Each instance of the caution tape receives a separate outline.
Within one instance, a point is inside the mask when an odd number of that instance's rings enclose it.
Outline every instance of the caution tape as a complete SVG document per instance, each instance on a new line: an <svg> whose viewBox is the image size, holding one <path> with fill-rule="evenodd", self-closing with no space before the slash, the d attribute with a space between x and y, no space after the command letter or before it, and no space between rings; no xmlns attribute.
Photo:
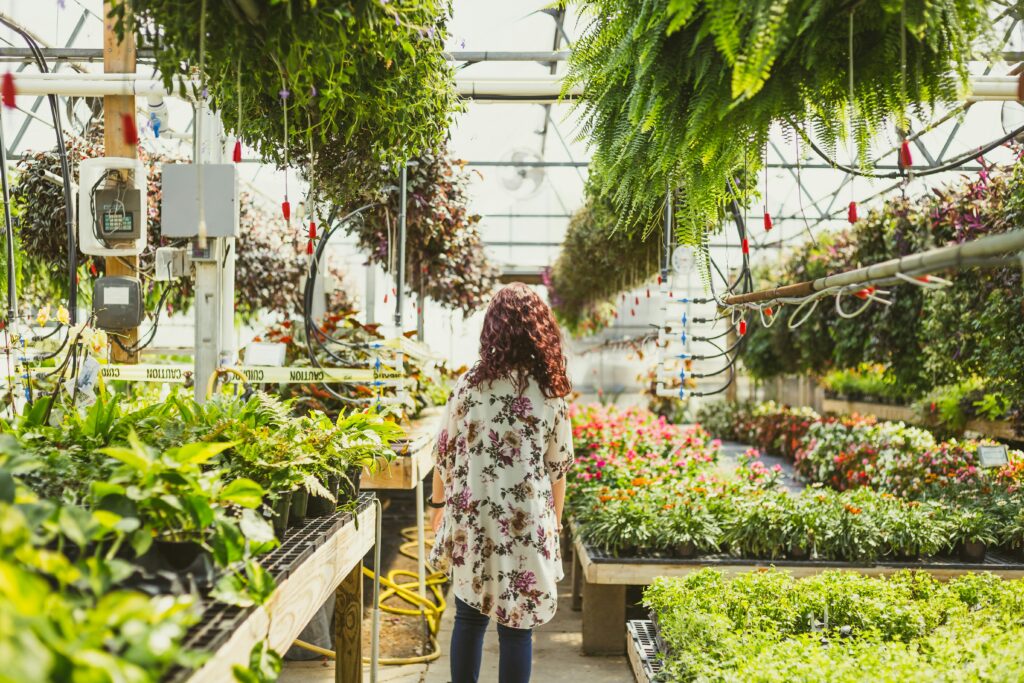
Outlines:
<svg viewBox="0 0 1024 683"><path fill-rule="evenodd" d="M336 383L379 384L390 386L405 383L404 373L390 369L336 368L240 366L236 368L245 376L247 381L256 384L267 383L278 384L319 382ZM192 378L195 368L191 365L166 365L140 364L136 365L119 364L101 366L100 375L106 380L118 380L142 382L184 383Z"/></svg>

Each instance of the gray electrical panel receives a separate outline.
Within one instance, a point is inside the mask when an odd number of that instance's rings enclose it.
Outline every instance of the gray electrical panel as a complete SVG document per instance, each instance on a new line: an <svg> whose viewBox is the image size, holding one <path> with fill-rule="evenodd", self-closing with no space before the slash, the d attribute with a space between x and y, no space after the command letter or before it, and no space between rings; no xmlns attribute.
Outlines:
<svg viewBox="0 0 1024 683"><path fill-rule="evenodd" d="M162 170L161 235L167 238L193 238L198 236L199 216L199 179L198 164L163 164ZM234 164L202 164L202 172L204 213L208 237L237 237L239 230L239 207L237 170Z"/></svg>
<svg viewBox="0 0 1024 683"><path fill-rule="evenodd" d="M107 330L122 330L138 327L142 321L144 314L140 281L136 278L121 276L110 276L96 279L94 286L93 305L96 327Z"/></svg>

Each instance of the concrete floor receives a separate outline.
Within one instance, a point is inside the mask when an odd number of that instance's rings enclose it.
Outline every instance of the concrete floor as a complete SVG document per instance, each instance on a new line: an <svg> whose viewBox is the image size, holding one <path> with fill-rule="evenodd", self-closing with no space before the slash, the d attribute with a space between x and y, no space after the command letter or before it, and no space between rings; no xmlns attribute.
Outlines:
<svg viewBox="0 0 1024 683"><path fill-rule="evenodd" d="M570 586L568 575L560 586L560 602L558 612L553 620L535 631L532 683L558 683L573 679L590 683L630 683L633 678L627 659L623 657L584 657L581 653L581 613L570 611ZM454 608L444 613L438 638L443 657L429 665L412 665L396 667L382 667L378 679L379 683L449 683L449 671L448 652L454 619ZM286 662L280 683L334 683L334 668L321 662ZM497 683L498 645L496 629L492 624L486 637L480 683ZM364 681L369 681L368 667L364 667Z"/></svg>

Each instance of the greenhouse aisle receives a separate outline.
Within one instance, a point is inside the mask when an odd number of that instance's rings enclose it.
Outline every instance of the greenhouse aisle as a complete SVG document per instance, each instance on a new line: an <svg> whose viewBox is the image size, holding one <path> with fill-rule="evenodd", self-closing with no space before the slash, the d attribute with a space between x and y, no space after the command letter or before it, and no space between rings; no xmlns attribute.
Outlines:
<svg viewBox="0 0 1024 683"><path fill-rule="evenodd" d="M581 653L581 613L570 610L570 578L567 571L566 577L559 586L559 609L553 621L537 630L534 637L533 683L554 683L566 680L566 672L592 683L620 683L633 680L626 657L584 657ZM395 667L381 667L378 683L448 683L449 677L447 653L454 620L454 610L447 610L442 621L439 636L440 647L446 655L430 666L414 665ZM334 669L321 662L287 662L279 683L334 683ZM496 630L492 625L485 641L484 662L480 678L482 683L497 682L498 644ZM368 668L364 673L364 681L369 681Z"/></svg>

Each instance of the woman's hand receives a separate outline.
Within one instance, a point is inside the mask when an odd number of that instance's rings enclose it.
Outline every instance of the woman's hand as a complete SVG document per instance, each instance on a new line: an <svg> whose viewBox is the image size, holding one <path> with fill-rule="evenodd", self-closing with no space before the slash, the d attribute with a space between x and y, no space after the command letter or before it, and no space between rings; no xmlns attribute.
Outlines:
<svg viewBox="0 0 1024 683"><path fill-rule="evenodd" d="M431 526L434 533L436 535L440 528L443 517L444 509L442 508L431 508Z"/></svg>

